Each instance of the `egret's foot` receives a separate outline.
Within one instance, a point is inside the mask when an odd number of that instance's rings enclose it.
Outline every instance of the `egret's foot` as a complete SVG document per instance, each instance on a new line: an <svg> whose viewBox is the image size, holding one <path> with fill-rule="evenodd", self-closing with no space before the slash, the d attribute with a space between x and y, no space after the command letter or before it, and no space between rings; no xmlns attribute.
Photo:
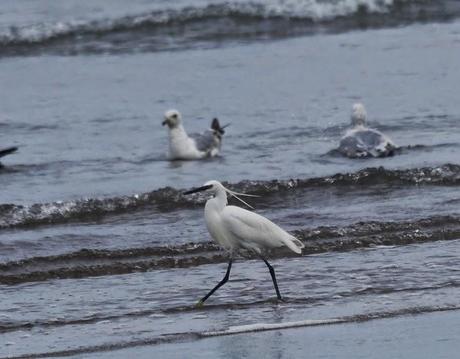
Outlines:
<svg viewBox="0 0 460 359"><path fill-rule="evenodd" d="M195 308L199 309L203 307L204 306L204 302L201 300L200 300L195 304Z"/></svg>
<svg viewBox="0 0 460 359"><path fill-rule="evenodd" d="M286 299L282 297L278 297L277 300L277 301L282 303L286 303L288 301Z"/></svg>

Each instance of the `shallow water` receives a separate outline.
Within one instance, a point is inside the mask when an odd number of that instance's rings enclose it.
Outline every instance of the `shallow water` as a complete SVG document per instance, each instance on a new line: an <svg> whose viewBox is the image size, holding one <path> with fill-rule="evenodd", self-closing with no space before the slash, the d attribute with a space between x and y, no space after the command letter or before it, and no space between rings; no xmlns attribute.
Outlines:
<svg viewBox="0 0 460 359"><path fill-rule="evenodd" d="M204 1L166 3L135 1L128 9L123 1L69 2L4 1L0 14L0 129L2 146L19 145L19 152L4 158L0 175L0 357L92 356L143 357L154 351L170 358L186 346L211 358L240 345L246 357L261 357L256 349L278 338L280 346L267 347L267 356L295 356L306 347L300 336L331 349L324 356L333 358L347 339L346 329L358 335L375 329L368 342L353 345L363 357L387 340L410 358L428 354L410 350L414 342L391 332L392 323L403 329L412 319L421 336L431 337L425 321L450 324L458 315L459 287L460 119L458 97L460 41L459 5L454 1L388 1L388 6L369 0L367 10L352 1L305 1L259 3ZM181 196L182 190L202 184L211 178L227 182L232 189L262 196L251 200L257 211L295 234L306 246L303 257L294 257L285 251L271 254L286 303L275 303L271 280L263 263L250 259L237 260L230 283L216 293L202 310L192 306L224 273L227 256L211 243L203 219L204 195ZM225 133L221 158L194 162L167 162L167 132L161 125L163 111L173 107L182 111L185 128L196 131L206 130L213 116L230 125ZM394 158L355 160L342 158L333 151L347 127L351 105L358 100L366 105L372 125L389 135L402 149ZM231 326L332 319L341 321L340 326L325 324L249 335L259 343L252 351L241 334L209 338L210 331L226 331ZM443 330L437 341L455 342L456 337ZM329 333L339 337L330 345Z"/></svg>
<svg viewBox="0 0 460 359"><path fill-rule="evenodd" d="M164 358L175 358L186 352L199 352L201 358L256 357L273 357L280 358L301 357L307 355L323 358L335 358L343 356L357 358L385 358L390 357L445 358L455 357L457 351L459 338L456 329L459 317L458 312L439 313L422 316L385 319L377 322L373 321L362 323L316 326L312 328L293 329L256 333L251 335L243 334L227 337L215 337L201 341L180 343L174 346L167 344L160 345L154 353ZM138 347L121 350L116 354L126 357L136 355L137 358L150 358L152 354L151 346L139 346ZM110 357L114 352L93 354L95 358L101 358ZM84 358L86 355L76 355L75 358ZM432 339L427 346L427 337Z"/></svg>

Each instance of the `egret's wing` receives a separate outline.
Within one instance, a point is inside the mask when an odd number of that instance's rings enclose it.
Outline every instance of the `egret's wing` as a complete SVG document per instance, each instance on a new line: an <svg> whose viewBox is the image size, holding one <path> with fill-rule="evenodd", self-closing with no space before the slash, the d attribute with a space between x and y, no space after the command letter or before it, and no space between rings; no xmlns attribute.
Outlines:
<svg viewBox="0 0 460 359"><path fill-rule="evenodd" d="M216 136L215 132L211 130L208 130L201 134L196 133L189 136L191 138L195 141L195 144L198 150L204 152L209 152L216 148L219 148L220 144L220 139Z"/></svg>
<svg viewBox="0 0 460 359"><path fill-rule="evenodd" d="M294 237L266 218L255 213L236 206L226 206L222 212L221 219L225 230L229 232L238 245L244 248L255 250L260 253L262 250L285 245L291 248L290 243L286 243L287 240L291 241L297 241Z"/></svg>

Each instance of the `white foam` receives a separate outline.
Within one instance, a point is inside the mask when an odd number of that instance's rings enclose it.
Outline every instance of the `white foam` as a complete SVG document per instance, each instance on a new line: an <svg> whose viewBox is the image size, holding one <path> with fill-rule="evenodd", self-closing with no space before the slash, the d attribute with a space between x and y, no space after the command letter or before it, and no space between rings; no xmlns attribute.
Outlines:
<svg viewBox="0 0 460 359"><path fill-rule="evenodd" d="M330 319L316 320L312 319L306 320L289 322L277 323L257 323L245 325L236 326L232 326L227 329L215 331L210 331L200 334L205 337L209 337L229 335L245 333L254 332L275 330L282 329L288 329L292 328L325 325L341 323L345 323L345 319L334 318Z"/></svg>
<svg viewBox="0 0 460 359"><path fill-rule="evenodd" d="M127 28L148 23L164 24L175 19L184 20L202 17L208 15L227 15L232 12L256 16L281 16L297 18L306 18L317 21L328 20L341 16L348 16L354 14L362 7L366 8L369 13L384 13L390 11L396 0L331 0L327 1L321 0L267 0L247 1L235 0L231 2L224 2L220 0L216 0L211 3L213 7L206 6L194 7L189 7L181 9L167 7L167 9L110 19L108 18L103 19L60 21L53 23L38 23L21 26L13 26L0 31L0 43L19 42L37 43L64 35L75 34L87 31L94 31L101 32L110 31L120 26ZM408 2L413 0L404 0Z"/></svg>
<svg viewBox="0 0 460 359"><path fill-rule="evenodd" d="M273 15L299 17L307 17L313 20L325 20L334 18L340 16L346 16L356 13L361 7L365 7L368 12L377 13L383 13L389 11L390 7L394 4L394 0L346 0L328 1L328 2L317 0L274 0L267 2L260 2L265 5L267 10L267 15Z"/></svg>

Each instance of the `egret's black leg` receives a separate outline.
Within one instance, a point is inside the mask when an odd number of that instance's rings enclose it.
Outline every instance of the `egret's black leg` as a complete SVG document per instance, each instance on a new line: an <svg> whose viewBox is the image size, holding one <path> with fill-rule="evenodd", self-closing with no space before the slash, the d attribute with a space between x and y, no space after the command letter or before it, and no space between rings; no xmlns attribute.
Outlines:
<svg viewBox="0 0 460 359"><path fill-rule="evenodd" d="M265 258L261 257L262 260L264 261L268 268L274 285L278 300L282 300L282 298L278 287L275 273L274 269L268 262Z"/></svg>
<svg viewBox="0 0 460 359"><path fill-rule="evenodd" d="M232 265L232 258L230 258L228 265L228 267L226 273L224 277L212 290L197 303L197 306L201 306L213 293L228 281Z"/></svg>

